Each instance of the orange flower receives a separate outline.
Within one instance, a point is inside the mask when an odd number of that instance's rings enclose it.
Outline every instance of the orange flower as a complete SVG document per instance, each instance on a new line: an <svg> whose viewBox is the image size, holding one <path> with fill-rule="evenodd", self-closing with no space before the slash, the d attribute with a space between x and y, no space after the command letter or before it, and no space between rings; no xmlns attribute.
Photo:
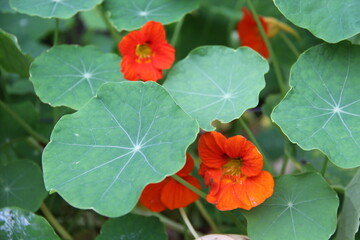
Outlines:
<svg viewBox="0 0 360 240"><path fill-rule="evenodd" d="M260 204L273 194L274 180L270 173L262 170L263 164L263 157L252 143L242 136L238 135L227 139L220 133L216 132L210 132L202 135L199 141L199 154L202 161L199 172L204 178L206 185L210 185L210 190L207 196L207 201L216 205L219 210L232 210L236 208L242 208L248 210Z"/></svg>
<svg viewBox="0 0 360 240"><path fill-rule="evenodd" d="M165 30L162 24L154 21L148 21L140 30L132 31L120 41L118 47L123 57L120 65L125 79L135 81L140 79L144 81L156 81L162 78L162 69L169 69L174 61L175 57L175 50L166 40L166 35Z"/></svg>
<svg viewBox="0 0 360 240"><path fill-rule="evenodd" d="M140 198L140 203L152 211L159 212L167 209L174 210L172 209L182 208L196 201L199 196L181 184L171 177L166 177L163 181L154 184L150 184L145 187ZM200 182L194 177L189 175L193 168L194 164L192 157L187 153L185 166L178 172L176 174L200 190L201 188Z"/></svg>
<svg viewBox="0 0 360 240"><path fill-rule="evenodd" d="M243 13L243 18L238 22L237 26L237 30L241 43L242 46L247 46L251 48L259 53L265 58L269 58L269 52L257 26L256 22L252 14L245 8L242 9ZM268 26L265 21L263 17L259 17L261 23L266 33L267 35L268 33Z"/></svg>

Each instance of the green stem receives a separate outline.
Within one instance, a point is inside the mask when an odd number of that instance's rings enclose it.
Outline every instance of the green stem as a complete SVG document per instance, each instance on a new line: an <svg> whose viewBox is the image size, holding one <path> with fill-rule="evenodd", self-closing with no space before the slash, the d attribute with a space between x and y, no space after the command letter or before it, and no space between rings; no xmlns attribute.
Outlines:
<svg viewBox="0 0 360 240"><path fill-rule="evenodd" d="M184 209L185 208L179 208L179 211L181 216L189 230L194 237L194 238L198 238L199 236L194 228L191 223Z"/></svg>
<svg viewBox="0 0 360 240"><path fill-rule="evenodd" d="M244 118L241 118L239 119L240 123L244 129L250 139L255 145L261 153L263 155L265 168L273 175L274 175L273 169L272 168L268 161L267 161L268 159L265 154L263 150L261 148L255 137L243 119Z"/></svg>
<svg viewBox="0 0 360 240"><path fill-rule="evenodd" d="M281 170L281 173L279 174L284 175L285 173L288 162L289 158L286 156L285 155L283 162Z"/></svg>
<svg viewBox="0 0 360 240"><path fill-rule="evenodd" d="M96 9L98 13L101 17L103 21L107 27L112 36L116 42L116 43L120 42L121 38L121 37L118 33L114 28L105 12L104 11L101 5L98 5L96 8Z"/></svg>
<svg viewBox="0 0 360 240"><path fill-rule="evenodd" d="M53 215L44 202L41 206L41 210L45 217L53 227L59 234L63 239L68 240L73 240L73 238L64 228L57 220Z"/></svg>
<svg viewBox="0 0 360 240"><path fill-rule="evenodd" d="M281 72L281 70L274 51L263 27L260 21L257 13L253 5L252 0L246 0L247 3L257 24L257 26L260 31L260 33L270 53L270 58L271 58L275 73L279 87L281 91L281 93L285 95L287 91L287 87L285 85L285 81Z"/></svg>
<svg viewBox="0 0 360 240"><path fill-rule="evenodd" d="M32 137L28 137L26 140L28 143L36 149L40 151L40 153L45 149L37 142L39 141L37 141Z"/></svg>
<svg viewBox="0 0 360 240"><path fill-rule="evenodd" d="M321 170L321 174L324 178L325 175L329 160L327 156L324 157L326 158L324 158Z"/></svg>
<svg viewBox="0 0 360 240"><path fill-rule="evenodd" d="M286 34L280 31L279 33L284 42L285 42L296 58L298 58L300 54L299 50L296 47L293 43L287 36Z"/></svg>
<svg viewBox="0 0 360 240"><path fill-rule="evenodd" d="M206 209L203 205L200 200L197 200L195 203L200 213L210 226L215 233L220 233L220 231L216 224L213 220L211 216L209 214Z"/></svg>
<svg viewBox="0 0 360 240"><path fill-rule="evenodd" d="M137 207L132 210L132 213L138 214L144 216L154 216L158 217L161 222L170 228L174 230L179 232L183 232L185 231L185 227L182 225L156 212L152 212L146 209L142 209L142 208Z"/></svg>
<svg viewBox="0 0 360 240"><path fill-rule="evenodd" d="M55 18L55 28L54 37L54 41L53 45L55 46L58 45L59 31L59 19L57 18Z"/></svg>
<svg viewBox="0 0 360 240"><path fill-rule="evenodd" d="M178 22L177 23L175 27L174 32L171 39L170 44L175 48L176 45L178 41L180 33L185 17L186 16L182 17L180 21Z"/></svg>
<svg viewBox="0 0 360 240"><path fill-rule="evenodd" d="M9 107L2 101L0 99L0 108L1 108L7 112L17 123L33 137L37 140L45 144L49 143L48 142L48 139L38 133L29 126L20 116Z"/></svg>
<svg viewBox="0 0 360 240"><path fill-rule="evenodd" d="M171 176L173 178L177 181L182 184L189 189L200 196L201 197L205 199L206 199L206 193L203 192L188 182L177 175L176 174Z"/></svg>

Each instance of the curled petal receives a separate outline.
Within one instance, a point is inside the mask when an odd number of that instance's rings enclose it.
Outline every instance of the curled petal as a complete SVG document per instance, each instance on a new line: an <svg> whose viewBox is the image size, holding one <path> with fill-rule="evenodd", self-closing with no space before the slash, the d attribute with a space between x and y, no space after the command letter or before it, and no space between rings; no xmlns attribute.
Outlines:
<svg viewBox="0 0 360 240"><path fill-rule="evenodd" d="M184 166L181 170L176 173L176 175L180 176L180 177L188 175L193 169L194 167L194 161L190 154L187 153L186 156L186 162Z"/></svg>
<svg viewBox="0 0 360 240"><path fill-rule="evenodd" d="M198 147L199 154L203 164L211 168L220 168L225 164L228 162L228 158L224 150L224 145L226 141L226 138L220 133L214 131L212 132L205 133L200 137Z"/></svg>
<svg viewBox="0 0 360 240"><path fill-rule="evenodd" d="M156 212L160 212L166 209L166 207L162 202L160 198L162 190L167 183L169 179L166 179L161 182L147 185L143 191L139 200L141 204L152 211Z"/></svg>

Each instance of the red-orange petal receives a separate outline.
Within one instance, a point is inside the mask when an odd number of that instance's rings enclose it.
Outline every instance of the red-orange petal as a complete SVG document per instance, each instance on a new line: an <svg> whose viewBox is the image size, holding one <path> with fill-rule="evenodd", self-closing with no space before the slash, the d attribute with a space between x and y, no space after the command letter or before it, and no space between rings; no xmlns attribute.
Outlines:
<svg viewBox="0 0 360 240"><path fill-rule="evenodd" d="M224 146L224 149L226 153L230 158L235 159L240 158L242 162L241 170L242 174L249 177L258 175L261 171L263 167L263 158L261 154L257 149L256 146L249 141L244 137L240 135L228 138Z"/></svg>
<svg viewBox="0 0 360 240"><path fill-rule="evenodd" d="M134 62L136 63L132 66L134 67L136 72L139 74L139 78L144 81L156 81L162 78L162 70L159 69L154 67L151 63L140 63Z"/></svg>
<svg viewBox="0 0 360 240"><path fill-rule="evenodd" d="M146 39L144 35L139 31L136 30L131 32L130 33L122 38L118 45L119 50L123 57L124 56L131 56L136 57L135 50L137 45L145 43Z"/></svg>
<svg viewBox="0 0 360 240"><path fill-rule="evenodd" d="M192 191L175 180L174 179L170 179L168 183L166 184L162 190L160 198L161 198L161 202L169 209L171 210L185 207L190 204L194 202L198 199L199 196ZM184 176L186 177L182 177L183 179L199 189L201 189L201 186L199 180L192 176Z"/></svg>
<svg viewBox="0 0 360 240"><path fill-rule="evenodd" d="M169 180L169 178L166 178L161 182L153 184L150 184L146 186L141 195L139 200L141 204L150 210L156 212L160 212L166 209L166 207L162 202L160 198L162 192L164 187L165 187Z"/></svg>
<svg viewBox="0 0 360 240"><path fill-rule="evenodd" d="M155 44L151 45L152 48L154 53L152 59L153 66L160 69L169 69L172 65L175 59L175 50L169 43L165 42L164 42L160 44Z"/></svg>
<svg viewBox="0 0 360 240"><path fill-rule="evenodd" d="M200 167L199 171L199 175L203 177L204 179L205 184L210 187L209 195L211 195L213 196L217 194L220 188L221 183L221 179L223 175L223 169L219 168L217 169L213 168L209 168L203 164L201 164Z"/></svg>
<svg viewBox="0 0 360 240"><path fill-rule="evenodd" d="M158 43L166 41L166 33L164 28L162 24L158 22L152 21L148 21L140 30L141 33L145 36L146 36L146 44L147 42L150 46L153 43Z"/></svg>
<svg viewBox="0 0 360 240"><path fill-rule="evenodd" d="M180 176L180 177L188 175L193 169L194 167L194 161L190 154L186 153L186 162L184 166L181 170L176 173L176 175Z"/></svg>
<svg viewBox="0 0 360 240"><path fill-rule="evenodd" d="M254 19L252 14L245 8L242 9L243 13L243 18L238 22L237 27L238 34L241 41L241 45L243 46L247 46L251 48L261 54L264 58L269 58L269 52L266 46L265 42L262 38L259 30L256 23L255 19ZM259 17L261 23L266 33L268 32L268 28L266 23L262 17Z"/></svg>
<svg viewBox="0 0 360 240"><path fill-rule="evenodd" d="M224 145L226 141L226 139L222 134L215 131L211 132L205 133L200 137L199 141L198 148L199 155L201 159L203 164L210 168L220 168L225 164L227 163L228 159L227 155L225 153L224 149Z"/></svg>

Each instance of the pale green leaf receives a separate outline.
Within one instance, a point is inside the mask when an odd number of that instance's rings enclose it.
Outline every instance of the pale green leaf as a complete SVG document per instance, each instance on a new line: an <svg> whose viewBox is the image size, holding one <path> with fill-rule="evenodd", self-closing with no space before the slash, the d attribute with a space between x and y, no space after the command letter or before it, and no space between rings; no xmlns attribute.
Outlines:
<svg viewBox="0 0 360 240"><path fill-rule="evenodd" d="M360 96L359 98L360 86L359 82L360 76L360 46L352 45L348 42L343 42L335 45L323 44L310 49L299 57L298 61L293 66L291 72L290 81L291 89L286 96L274 110L272 114L272 118L275 123L279 125L282 130L289 138L292 142L296 143L302 148L306 150L318 149L325 153L333 163L341 167L348 168L360 166L360 115Z"/></svg>
<svg viewBox="0 0 360 240"><path fill-rule="evenodd" d="M136 204L143 188L150 183L158 182L181 169L185 162L185 152L188 146L195 140L198 130L198 126L195 120L191 119L180 107L176 105L168 93L158 83L148 82L124 82L122 83L107 83L102 86L95 97L76 113L62 117L54 128L50 142L46 147L43 154L43 164L45 185L48 190L57 191L67 202L76 207L84 209L91 208L103 215L115 217L128 213Z"/></svg>
<svg viewBox="0 0 360 240"><path fill-rule="evenodd" d="M43 102L48 103L52 106L66 106L74 109L78 109L82 106L94 96L101 85L107 82L116 82L124 80L119 66L121 58L115 54L109 53L105 54L93 46L82 47L74 45L59 45L45 52L40 56L34 60L30 70L30 80L33 82L36 93Z"/></svg>
<svg viewBox="0 0 360 240"><path fill-rule="evenodd" d="M223 122L229 122L234 119L238 118L248 109L254 107L258 104L258 97L260 92L265 86L264 74L268 71L269 67L267 62L258 54L249 48L245 47L234 49L222 46L205 46L193 50L185 59L178 62L170 71L164 86L174 98L177 103L189 114L198 121L201 128L205 130L212 130L215 128L210 124L214 120L219 120Z"/></svg>
<svg viewBox="0 0 360 240"><path fill-rule="evenodd" d="M337 216L337 210L339 203L338 198L336 194L319 174L315 173L306 173L299 175L293 175L281 176L275 180L275 187L273 196L268 199L262 204L252 210L243 212L248 222L248 233L251 240L277 240L281 239L302 240L313 240L328 239L334 232L336 228Z"/></svg>

